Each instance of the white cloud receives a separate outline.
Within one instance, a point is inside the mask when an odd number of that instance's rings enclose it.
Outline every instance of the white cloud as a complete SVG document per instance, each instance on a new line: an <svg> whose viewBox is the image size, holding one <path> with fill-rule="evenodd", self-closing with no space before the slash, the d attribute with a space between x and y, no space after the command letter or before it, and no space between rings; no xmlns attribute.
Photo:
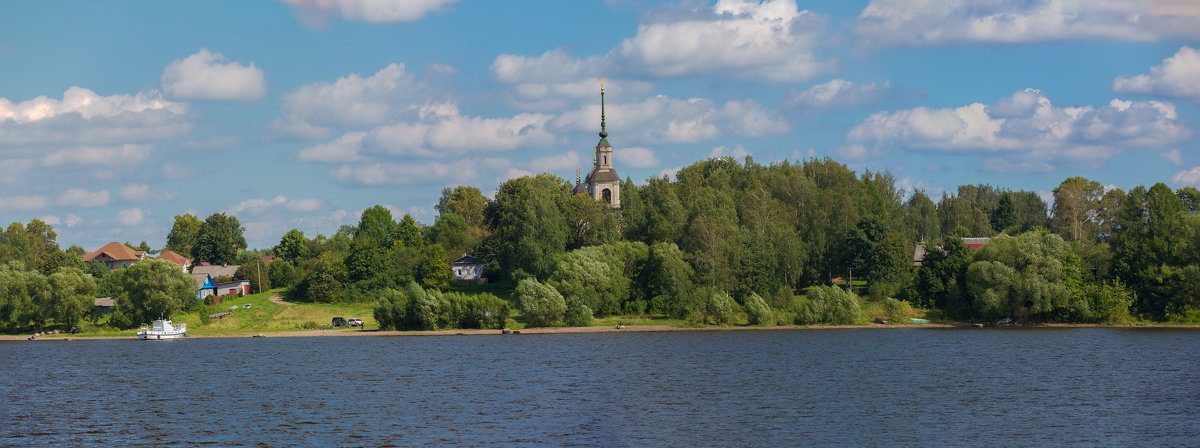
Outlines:
<svg viewBox="0 0 1200 448"><path fill-rule="evenodd" d="M360 151L375 154L398 156L441 157L457 154L479 152L504 151L519 148L550 146L554 141L554 137L546 128L552 115L524 113L509 117L488 118L461 115L451 103L422 108L421 117L414 121L403 121L377 127L366 133L349 133L332 142L302 150L300 160L336 162L359 159Z"/></svg>
<svg viewBox="0 0 1200 448"><path fill-rule="evenodd" d="M381 124L395 118L398 113L409 110L414 100L428 90L407 72L404 64L392 63L367 78L354 73L340 78L333 82L319 82L303 86L283 96L283 116L271 125L276 133L308 138L320 138L327 135L329 126L357 126Z"/></svg>
<svg viewBox="0 0 1200 448"><path fill-rule="evenodd" d="M750 155L748 151L740 143L733 148L729 148L725 146L719 146L715 147L710 151L709 156L710 158L731 157L740 160Z"/></svg>
<svg viewBox="0 0 1200 448"><path fill-rule="evenodd" d="M518 107L533 110L551 110L571 107L583 100L591 102L598 100L599 88L598 79L587 78L582 80L563 82L521 82L506 90L511 96L510 103ZM620 98L627 99L644 97L653 91L654 83L624 79L611 79L606 81L606 92L609 99Z"/></svg>
<svg viewBox="0 0 1200 448"><path fill-rule="evenodd" d="M43 216L38 219L44 222L49 225L54 226L58 226L61 224L61 220L58 216L50 215L46 215L48 216Z"/></svg>
<svg viewBox="0 0 1200 448"><path fill-rule="evenodd" d="M420 20L430 13L438 11L458 0L282 0L299 9L336 14L343 19L373 23L404 22Z"/></svg>
<svg viewBox="0 0 1200 448"><path fill-rule="evenodd" d="M1187 170L1181 171L1172 176L1171 183L1179 187L1186 186L1200 187L1200 165Z"/></svg>
<svg viewBox="0 0 1200 448"><path fill-rule="evenodd" d="M71 213L68 213L66 218L65 223L68 228L75 227L85 221L79 216Z"/></svg>
<svg viewBox="0 0 1200 448"><path fill-rule="evenodd" d="M737 135L755 137L780 134L789 130L786 122L774 112L752 100L730 101L720 105L711 100L701 98L681 99L660 95L635 103L614 103L607 106L608 129L614 142L649 143L674 143L703 141L723 135ZM551 130L571 132L594 131L599 127L600 106L596 104L563 113L551 123Z"/></svg>
<svg viewBox="0 0 1200 448"><path fill-rule="evenodd" d="M290 199L283 195L278 195L273 198L269 199L254 198L245 200L227 209L226 212L232 215L238 215L243 213L258 214L262 213L270 208L281 206L289 210L306 212L318 210L323 206L324 202L318 199Z"/></svg>
<svg viewBox="0 0 1200 448"><path fill-rule="evenodd" d="M102 190L93 192L83 188L70 188L59 195L56 202L57 206L70 207L93 207L107 205L110 199L110 193L106 190Z"/></svg>
<svg viewBox="0 0 1200 448"><path fill-rule="evenodd" d="M84 143L90 145L110 143L123 143L156 140L180 135L189 131L191 126L184 116L186 109L185 104L168 101L155 92L147 92L134 95L121 95L101 96L86 88L72 87L64 92L62 100L41 96L25 101L15 103L6 98L0 98L0 146L20 146L71 143Z"/></svg>
<svg viewBox="0 0 1200 448"><path fill-rule="evenodd" d="M629 147L618 150L614 150L614 161L619 160L620 165L627 165L634 168L648 168L660 165L659 160L652 149L644 147Z"/></svg>
<svg viewBox="0 0 1200 448"><path fill-rule="evenodd" d="M365 132L353 132L345 134L334 141L320 144L299 151L298 156L299 160L305 161L322 162L342 162L355 161L360 159L359 152Z"/></svg>
<svg viewBox="0 0 1200 448"><path fill-rule="evenodd" d="M1176 166L1184 166L1184 161L1182 157L1182 153L1180 149L1176 148L1159 154L1160 156L1169 161Z"/></svg>
<svg viewBox="0 0 1200 448"><path fill-rule="evenodd" d="M1122 76L1115 79L1113 83L1113 90L1119 93L1143 94L1186 99L1196 102L1200 102L1200 51L1187 46L1180 48L1176 54L1164 60L1161 65L1150 68L1150 74L1140 74L1132 77Z"/></svg>
<svg viewBox="0 0 1200 448"><path fill-rule="evenodd" d="M168 201L176 198L179 192L160 190L152 190L148 185L142 184L132 184L121 187L120 195L124 200L137 202L146 201Z"/></svg>
<svg viewBox="0 0 1200 448"><path fill-rule="evenodd" d="M342 166L332 172L333 177L339 181L347 183L369 185L399 185L440 181L466 182L474 178L476 174L474 164L468 160L451 163L379 163L357 166Z"/></svg>
<svg viewBox="0 0 1200 448"><path fill-rule="evenodd" d="M199 52L182 59L175 60L164 69L160 81L165 92L173 98L186 99L231 101L247 101L260 99L267 93L263 72L251 62L248 66L237 62L230 62L221 54L201 48Z"/></svg>
<svg viewBox="0 0 1200 448"><path fill-rule="evenodd" d="M12 197L0 197L0 211L17 211L38 210L46 208L49 204L45 197L34 195L23 195Z"/></svg>
<svg viewBox="0 0 1200 448"><path fill-rule="evenodd" d="M1014 1L1000 0L873 0L860 14L854 30L870 44L881 46L900 45L954 45L977 42L1021 43L1066 40L1093 39L1127 41L1154 41L1171 38L1200 38L1200 14L1194 9L1174 7L1177 2L1170 0L1102 0L1090 1L1070 0Z"/></svg>
<svg viewBox="0 0 1200 448"><path fill-rule="evenodd" d="M663 169L659 173L659 177L672 178L684 167L681 166L679 167L671 167Z"/></svg>
<svg viewBox="0 0 1200 448"><path fill-rule="evenodd" d="M872 102L889 93L892 89L889 81L885 81L882 85L872 82L868 84L857 84L853 82L841 79L834 79L825 83L815 85L801 92L790 94L784 103L790 106L817 109L824 109L854 106Z"/></svg>
<svg viewBox="0 0 1200 448"><path fill-rule="evenodd" d="M977 103L953 109L930 109L922 107L894 112L880 112L872 115L848 133L847 142L873 148L894 148L956 152L988 152L1020 154L1015 162L998 158L987 162L985 168L1001 171L1046 171L1055 160L1072 162L1073 166L1095 167L1121 149L1158 147L1188 139L1192 133L1178 118L1173 105L1156 101L1140 102L1113 100L1107 106L1059 107L1053 105L1039 90L1027 89L990 107Z"/></svg>
<svg viewBox="0 0 1200 448"><path fill-rule="evenodd" d="M597 69L609 74L649 75L659 77L674 77L712 74L786 82L803 81L827 69L828 63L817 59L815 49L826 19L815 13L798 10L794 0L718 0L712 8L672 20L640 24L634 36L627 38L606 54L576 58L557 48L533 57L508 54L497 56L492 65L493 74L502 82L566 82L597 75Z"/></svg>
<svg viewBox="0 0 1200 448"><path fill-rule="evenodd" d="M145 218L151 214L150 212L136 207L120 210L115 217L119 225L126 226L133 226L141 224L145 219Z"/></svg>

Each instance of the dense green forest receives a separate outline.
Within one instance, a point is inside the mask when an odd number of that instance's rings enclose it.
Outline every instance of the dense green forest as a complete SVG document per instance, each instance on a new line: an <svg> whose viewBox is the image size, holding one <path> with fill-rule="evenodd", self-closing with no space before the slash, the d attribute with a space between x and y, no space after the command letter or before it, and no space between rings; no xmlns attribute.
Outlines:
<svg viewBox="0 0 1200 448"><path fill-rule="evenodd" d="M240 273L259 282L289 287L290 300L324 302L377 302L376 318L384 328L430 329L503 326L511 312L529 325L588 325L596 315L669 315L699 324L856 323L860 307L875 305L890 311L916 307L936 310L949 319L973 321L1007 318L1031 322L1200 321L1200 192L1191 187L1173 190L1162 183L1123 191L1080 177L1067 178L1054 190L1052 207L1035 192L968 184L934 199L922 191L904 192L888 172L856 172L830 159L765 164L715 157L681 169L673 178L650 178L643 186L624 181L619 211L571 190L572 184L549 173L504 181L491 200L470 185L444 189L437 205L438 218L426 227L407 214L397 219L382 205L365 210L357 226L344 226L331 236L308 237L298 230L287 231L272 250L279 259ZM25 225L13 223L0 237L0 324L12 326L83 318L64 295L86 296L100 290L134 305L134 275L97 272L78 261L83 249L59 250L51 228L37 220ZM177 216L166 248L192 258L261 264L256 252L247 252L236 217L217 214L204 221L190 215ZM448 260L467 253L486 260L487 292L451 283ZM977 250L964 244L964 237L994 237ZM923 267L912 267L915 246L924 248ZM45 284L63 284L65 292L39 292ZM126 324L145 313L127 312ZM186 309L188 296L171 309Z"/></svg>

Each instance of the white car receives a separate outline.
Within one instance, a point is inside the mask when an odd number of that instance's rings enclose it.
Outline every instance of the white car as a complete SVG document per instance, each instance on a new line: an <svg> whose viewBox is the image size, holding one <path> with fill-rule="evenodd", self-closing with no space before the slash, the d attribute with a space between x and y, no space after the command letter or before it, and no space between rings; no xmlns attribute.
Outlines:
<svg viewBox="0 0 1200 448"><path fill-rule="evenodd" d="M362 319L358 318L352 318L347 320L348 326L353 327L357 326L362 328L364 324Z"/></svg>

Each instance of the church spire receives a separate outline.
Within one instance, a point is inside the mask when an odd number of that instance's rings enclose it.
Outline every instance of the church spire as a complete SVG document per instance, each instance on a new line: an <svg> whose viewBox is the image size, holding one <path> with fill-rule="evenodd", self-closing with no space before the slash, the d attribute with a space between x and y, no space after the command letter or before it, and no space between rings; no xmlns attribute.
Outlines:
<svg viewBox="0 0 1200 448"><path fill-rule="evenodd" d="M608 134L606 131L605 114L605 104L604 100L605 88L605 81L602 76L600 79L601 113L601 130L599 134L600 138L606 138Z"/></svg>

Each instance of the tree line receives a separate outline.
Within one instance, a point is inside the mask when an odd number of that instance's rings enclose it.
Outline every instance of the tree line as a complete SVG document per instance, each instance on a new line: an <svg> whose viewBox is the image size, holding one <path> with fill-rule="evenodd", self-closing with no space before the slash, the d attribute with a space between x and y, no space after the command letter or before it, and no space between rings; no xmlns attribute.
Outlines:
<svg viewBox="0 0 1200 448"><path fill-rule="evenodd" d="M571 194L571 183L550 173L512 179L501 184L491 199L471 185L446 188L438 199L436 220L426 227L407 214L398 219L384 206L367 208L356 225L310 238L298 229L288 230L273 249L249 252L236 217L217 213L202 221L190 214L177 216L165 248L202 261L244 264L238 275L264 287L286 287L291 300L322 302L377 302L376 318L386 327L417 329L504 325L497 317L518 311L533 325L586 325L595 316L645 314L671 315L704 324L847 322L866 305L897 311L910 305L939 310L948 317L965 320L1008 318L1043 321L1118 321L1132 318L1200 322L1200 192L1190 187L1173 190L1162 183L1123 191L1082 177L1067 178L1054 190L1052 207L1036 193L986 185L964 185L935 199L921 190L905 192L888 172L855 171L828 158L760 165L751 159L713 158L684 167L672 178L656 176L639 185L627 179L622 186L622 208L616 211L584 195ZM25 225L14 223L0 236L0 260L9 276L35 272L45 279L3 280L0 315L6 325L26 325L36 320L68 321L71 314L19 303L54 303L14 284L40 285L58 272L92 272L78 260L83 248L58 249L51 227L36 219ZM507 286L508 301L492 295L464 294L451 284L448 260L467 253L485 260L490 281ZM94 272L95 291L129 295ZM978 251L965 245L963 237L993 237ZM914 248L920 244L925 252L923 267L913 268ZM73 290L84 296L91 290L85 278ZM257 256L268 251L279 256L268 264Z"/></svg>

